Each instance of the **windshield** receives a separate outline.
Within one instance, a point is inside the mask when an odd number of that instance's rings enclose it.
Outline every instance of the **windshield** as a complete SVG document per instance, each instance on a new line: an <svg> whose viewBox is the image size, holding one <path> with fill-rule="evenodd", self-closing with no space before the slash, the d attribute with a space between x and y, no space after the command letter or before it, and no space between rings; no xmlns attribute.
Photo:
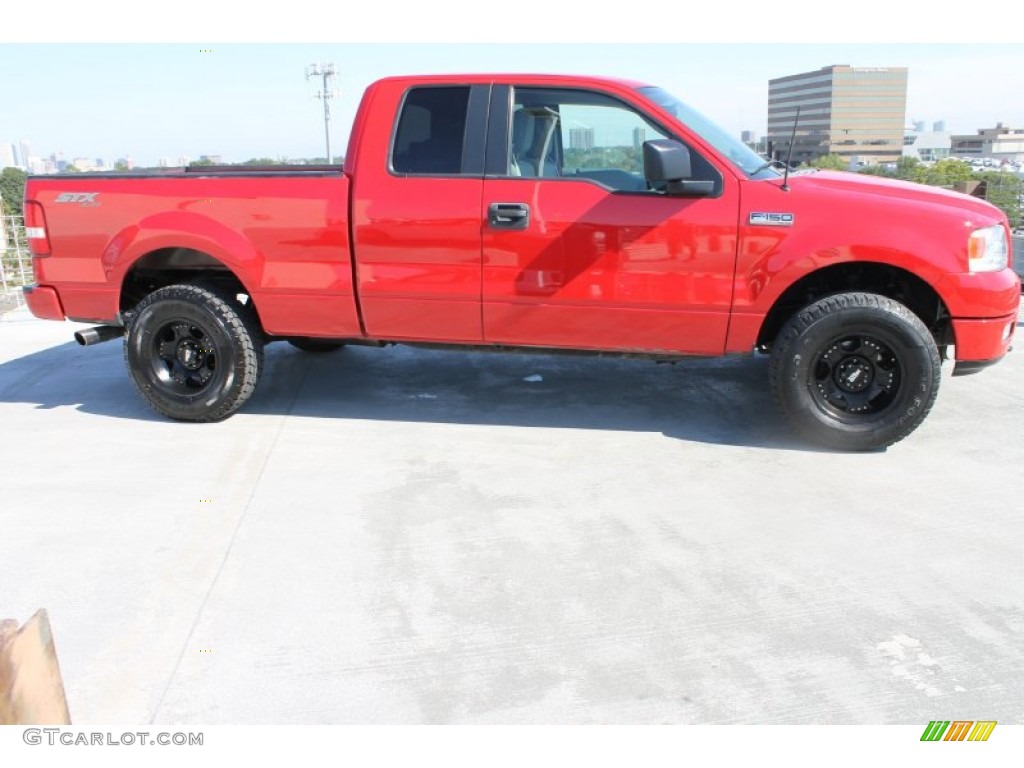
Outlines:
<svg viewBox="0 0 1024 768"><path fill-rule="evenodd" d="M780 175L776 170L766 165L766 160L730 134L695 110L661 88L648 86L639 88L640 93L669 113L710 144L720 153L749 177L758 179L776 178Z"/></svg>

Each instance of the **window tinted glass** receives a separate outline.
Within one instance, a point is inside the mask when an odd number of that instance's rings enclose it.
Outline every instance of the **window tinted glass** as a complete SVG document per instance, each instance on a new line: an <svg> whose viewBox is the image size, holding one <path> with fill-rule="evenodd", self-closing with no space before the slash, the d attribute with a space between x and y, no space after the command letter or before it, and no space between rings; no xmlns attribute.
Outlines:
<svg viewBox="0 0 1024 768"><path fill-rule="evenodd" d="M636 192L655 191L657 187L646 182L643 164L643 142L672 137L643 114L615 98L596 92L569 89L517 88L514 92L510 137L508 175L541 178L586 179L614 190ZM718 192L721 180L720 174L698 153L691 148L692 179L714 180Z"/></svg>
<svg viewBox="0 0 1024 768"><path fill-rule="evenodd" d="M598 93L570 90L522 88L515 91L509 159L509 174L514 176L586 178L617 190L643 191L648 188L643 177L642 145L645 140L665 138L665 134L640 115L619 101Z"/></svg>
<svg viewBox="0 0 1024 768"><path fill-rule="evenodd" d="M414 88L406 97L399 120L392 155L392 167L396 173L424 174L457 174L461 172L469 91L469 87Z"/></svg>

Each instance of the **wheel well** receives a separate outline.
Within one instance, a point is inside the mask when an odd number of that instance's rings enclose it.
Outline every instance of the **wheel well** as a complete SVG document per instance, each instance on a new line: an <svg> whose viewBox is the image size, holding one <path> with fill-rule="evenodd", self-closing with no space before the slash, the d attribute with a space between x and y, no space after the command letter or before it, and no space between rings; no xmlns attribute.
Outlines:
<svg viewBox="0 0 1024 768"><path fill-rule="evenodd" d="M939 296L929 284L912 273L889 265L864 262L853 262L826 267L802 278L789 287L776 301L764 320L757 341L757 348L764 350L769 349L780 330L791 316L806 306L828 295L854 291L876 293L902 303L917 315L929 329L940 346L953 342L948 310Z"/></svg>
<svg viewBox="0 0 1024 768"><path fill-rule="evenodd" d="M119 308L122 313L131 313L140 301L157 289L173 284L199 284L214 289L225 298L232 299L240 295L246 298L234 300L250 307L252 312L256 314L256 309L250 298L247 290L235 274L225 265L213 257L200 251L184 248L165 248L148 253L137 261L125 275L120 294Z"/></svg>

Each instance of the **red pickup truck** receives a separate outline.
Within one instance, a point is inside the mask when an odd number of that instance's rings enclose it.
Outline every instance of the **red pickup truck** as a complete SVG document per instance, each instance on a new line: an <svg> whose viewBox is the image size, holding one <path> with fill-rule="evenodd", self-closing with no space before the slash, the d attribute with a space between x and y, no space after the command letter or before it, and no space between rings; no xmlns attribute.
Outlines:
<svg viewBox="0 0 1024 768"><path fill-rule="evenodd" d="M770 382L780 407L802 435L833 448L860 450L882 448L908 435L925 418L938 392L941 359L953 356L956 374L978 370L1007 354L1016 325L1021 283L1009 265L1009 223L997 208L958 193L849 173L779 170L682 102L656 86L602 78L522 75L387 78L368 87L354 121L344 167L196 168L165 173L31 177L24 210L37 283L25 291L36 316L101 324L75 335L83 345L123 336L126 365L142 396L162 415L188 421L222 420L246 403L260 379L264 344L278 339L315 352L352 344L423 344L465 349L585 350L674 360L687 356L771 353Z"/></svg>

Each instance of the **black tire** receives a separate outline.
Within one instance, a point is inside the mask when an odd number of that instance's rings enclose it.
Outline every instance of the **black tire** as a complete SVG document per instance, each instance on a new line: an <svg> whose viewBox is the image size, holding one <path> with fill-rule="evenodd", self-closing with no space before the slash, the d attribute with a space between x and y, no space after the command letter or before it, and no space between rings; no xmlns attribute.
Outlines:
<svg viewBox="0 0 1024 768"><path fill-rule="evenodd" d="M935 340L920 319L904 305L881 295L866 293L846 293L823 298L794 315L780 332L773 349L769 373L774 396L782 412L805 438L833 449L860 451L881 449L894 444L914 431L928 414L938 393L941 362Z"/></svg>
<svg viewBox="0 0 1024 768"><path fill-rule="evenodd" d="M195 285L173 285L156 290L138 304L128 325L124 348L124 358L130 374L141 395L154 410L173 419L194 422L210 422L224 419L243 405L254 392L262 370L263 342L257 319L251 310L208 288Z"/></svg>
<svg viewBox="0 0 1024 768"><path fill-rule="evenodd" d="M305 337L289 338L289 343L293 346L303 351L315 353L324 353L334 351L345 346L344 342L327 339Z"/></svg>

